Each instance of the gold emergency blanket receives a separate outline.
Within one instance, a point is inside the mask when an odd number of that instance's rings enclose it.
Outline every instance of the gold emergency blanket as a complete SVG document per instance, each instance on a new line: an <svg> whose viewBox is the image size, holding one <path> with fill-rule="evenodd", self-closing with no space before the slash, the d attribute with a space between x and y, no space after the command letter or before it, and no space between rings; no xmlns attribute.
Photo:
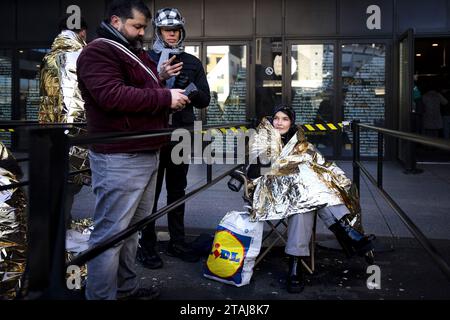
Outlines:
<svg viewBox="0 0 450 320"><path fill-rule="evenodd" d="M25 268L27 247L26 242L26 199L22 190L17 188L0 191L0 300L14 298L17 291L22 287L21 278ZM12 172L6 169L7 168L13 171L17 171L9 168L18 168L17 162L4 145L0 141L0 186L6 185L18 182L16 175Z"/></svg>
<svg viewBox="0 0 450 320"><path fill-rule="evenodd" d="M41 98L39 112L39 123L77 123L86 121L84 103L78 85L76 70L76 64L78 57L86 43L74 31L66 30L60 33L55 39L52 45L51 51L44 57L41 70L40 94ZM74 146L70 148L69 154L70 158L70 167L71 171L81 170L89 168L88 159L87 157L88 153L86 149ZM76 176L72 178L73 182L80 184L90 184L90 176L87 172ZM76 135L85 132L85 129L77 128L70 132L71 135Z"/></svg>
<svg viewBox="0 0 450 320"><path fill-rule="evenodd" d="M293 214L303 213L319 209L324 206L345 204L351 213L351 224L356 228L361 230L360 209L358 194L356 188L352 186L351 180L346 177L344 171L334 163L328 162L314 146L306 140L303 130L300 126L297 132L283 148L280 132L276 130L268 120L264 118L257 129L257 133L250 140L250 159L255 162L257 157L261 163L266 164L270 162L270 167L261 172L262 176L251 181L249 188L253 202L252 217L256 220L276 220L285 218Z"/></svg>

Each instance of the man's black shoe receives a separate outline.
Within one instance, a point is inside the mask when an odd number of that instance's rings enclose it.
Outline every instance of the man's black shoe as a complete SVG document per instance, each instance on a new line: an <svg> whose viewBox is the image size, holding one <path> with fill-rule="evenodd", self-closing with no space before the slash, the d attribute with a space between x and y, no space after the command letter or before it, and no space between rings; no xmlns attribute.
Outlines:
<svg viewBox="0 0 450 320"><path fill-rule="evenodd" d="M136 258L138 262L140 262L145 268L152 269L157 269L162 268L163 264L162 260L158 254L154 249L149 250L142 247L138 247Z"/></svg>
<svg viewBox="0 0 450 320"><path fill-rule="evenodd" d="M123 300L121 301L130 300L154 300L158 298L160 294L160 290L155 287L150 287L152 288L139 288L132 294L124 296L118 297L117 300Z"/></svg>
<svg viewBox="0 0 450 320"><path fill-rule="evenodd" d="M186 262L195 262L199 261L200 258L198 254L193 250L191 246L184 242L177 242L175 243L169 242L167 250L167 254L170 256L173 256L178 258Z"/></svg>

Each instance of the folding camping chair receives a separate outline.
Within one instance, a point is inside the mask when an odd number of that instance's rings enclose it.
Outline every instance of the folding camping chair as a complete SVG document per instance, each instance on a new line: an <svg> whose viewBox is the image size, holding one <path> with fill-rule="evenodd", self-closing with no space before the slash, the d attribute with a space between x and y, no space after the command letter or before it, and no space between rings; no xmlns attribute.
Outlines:
<svg viewBox="0 0 450 320"><path fill-rule="evenodd" d="M262 247L266 248L261 252L255 262L255 266L269 253L271 249L281 241L286 245L287 241L286 239L287 235L288 225L287 218L274 222L269 220L264 221L270 226L270 231L262 238ZM237 170L231 174L232 178L228 183L228 187L235 192L239 191L242 185L244 186L244 199L248 204L248 208L252 209L252 202L249 196L248 187L248 180L246 176L242 171ZM315 213L314 216L313 230L310 243L310 255L311 259L310 264L306 263L302 258L301 260L302 264L309 273L313 274L315 270L315 240L317 213ZM270 237L273 234L277 235L274 239Z"/></svg>
<svg viewBox="0 0 450 320"><path fill-rule="evenodd" d="M287 218L274 222L269 220L264 221L270 226L271 230L262 238L262 247L266 248L262 251L261 251L255 263L255 267L269 252L275 246L281 241L286 246L287 240L286 241L288 227ZM314 214L314 218L313 229L310 242L310 255L311 259L309 264L302 259L301 261L306 270L311 274L313 274L315 270L315 239L317 214ZM273 233L277 236L273 239L270 238Z"/></svg>

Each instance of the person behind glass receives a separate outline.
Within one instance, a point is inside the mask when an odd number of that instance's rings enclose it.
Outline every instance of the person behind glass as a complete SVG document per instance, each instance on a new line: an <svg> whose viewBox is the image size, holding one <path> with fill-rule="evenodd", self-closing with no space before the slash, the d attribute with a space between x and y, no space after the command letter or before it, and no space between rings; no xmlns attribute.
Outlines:
<svg viewBox="0 0 450 320"><path fill-rule="evenodd" d="M441 112L441 106L448 106L448 100L439 92L441 84L437 79L430 79L425 85L425 93L422 98L424 105L423 124L424 134L430 136L437 137L441 136L441 134L443 127L443 120Z"/></svg>
<svg viewBox="0 0 450 320"><path fill-rule="evenodd" d="M443 121L443 135L444 139L450 139L450 106L448 102L445 106L441 104L441 113ZM450 101L450 80L447 75L447 78L445 78L443 88L441 92L442 96L448 101Z"/></svg>
<svg viewBox="0 0 450 320"><path fill-rule="evenodd" d="M314 216L314 211L305 211L307 212L290 215L288 220L287 241L285 248L285 252L289 259L289 268L287 280L287 290L291 293L300 293L304 288L305 283L301 259L310 259L310 249L309 244L313 230ZM371 241L375 236L366 236L350 226L346 218L350 213L343 201L337 201L342 204L334 205L326 205L317 210L317 214L327 227L332 231L343 248L346 255L350 257L356 254L362 256L374 249ZM271 122L274 129L280 133L283 147L297 134L298 128L295 124L296 115L294 110L290 106L281 105L274 108ZM255 179L261 176L261 172L264 166L259 163L250 165L247 170L247 177L251 179ZM301 150L306 150L302 144L305 141L298 141L294 149ZM311 181L307 182L303 181L304 185L304 190L312 190L307 184L313 184L317 181ZM308 198L312 199L318 195L308 195ZM319 152L308 142L314 152ZM316 179L321 179L318 175Z"/></svg>
<svg viewBox="0 0 450 320"><path fill-rule="evenodd" d="M86 46L87 24L83 17L80 18L80 29L69 28L68 24L69 14L62 16L59 22L59 33L55 38L52 44L51 50L44 56L41 66L40 79L40 100L38 117L39 123L64 123L85 122L84 102L79 91L78 86L76 70L76 62L82 50ZM71 210L75 196L81 189L83 185L90 185L90 176L81 174L70 178L67 184L67 193L64 204L65 208L66 224L70 228L71 216ZM87 150L79 147L72 146L69 152L71 171L81 170L87 168ZM71 132L71 135L79 133L77 132Z"/></svg>
<svg viewBox="0 0 450 320"><path fill-rule="evenodd" d="M150 56L158 65L160 79L166 82L166 88L177 88L184 89L189 85L195 85L196 89L193 93L189 94L190 101L182 111L172 114L169 119L169 125L173 128L193 126L195 118L193 108L206 108L210 101L210 92L206 76L200 60L184 51L184 41L186 34L184 27L184 19L176 8L165 8L158 10L153 22L155 38L153 48L150 52ZM166 184L167 196L167 205L171 204L184 196L187 183L188 163L174 164L171 159L172 148L178 142L173 142L161 148L160 162L158 172L155 201L153 212L157 212L157 203L161 191L164 175ZM170 236L167 253L188 262L197 262L200 258L185 240L184 219L185 205L183 204L168 213L168 225ZM162 268L163 262L155 249L157 240L154 223L143 230L138 249L137 260L146 267L151 269Z"/></svg>
<svg viewBox="0 0 450 320"><path fill-rule="evenodd" d="M122 133L163 129L167 127L168 116L170 112L181 110L189 101L181 89L166 89L158 79L155 64L142 49L145 30L151 17L150 9L140 0L114 0L108 10L108 18L102 22L97 32L99 37L86 46L80 55L77 65L79 85L85 104L88 133L93 134L115 132ZM166 142L165 138L157 137L110 143L102 143L91 145L89 155L92 174L92 189L96 198L94 212L94 227L88 243L91 248L116 235L149 215L153 206L159 154L159 148ZM103 299L152 299L159 295L157 288L139 288L135 262L138 237L136 232L128 238L103 252L87 263L88 275L86 290L86 298L90 300Z"/></svg>

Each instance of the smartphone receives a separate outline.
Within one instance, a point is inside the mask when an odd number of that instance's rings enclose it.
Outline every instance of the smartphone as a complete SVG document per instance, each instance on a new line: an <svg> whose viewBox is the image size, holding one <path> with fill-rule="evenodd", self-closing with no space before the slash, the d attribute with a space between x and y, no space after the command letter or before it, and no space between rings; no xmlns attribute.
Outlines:
<svg viewBox="0 0 450 320"><path fill-rule="evenodd" d="M170 54L169 57L169 59L173 57L174 55L175 57L176 58L172 61L171 65L173 65L177 64L181 62L176 55L172 54Z"/></svg>
<svg viewBox="0 0 450 320"><path fill-rule="evenodd" d="M191 95L195 92L199 90L197 89L196 85L192 82L184 89L186 91L183 94L189 97Z"/></svg>

